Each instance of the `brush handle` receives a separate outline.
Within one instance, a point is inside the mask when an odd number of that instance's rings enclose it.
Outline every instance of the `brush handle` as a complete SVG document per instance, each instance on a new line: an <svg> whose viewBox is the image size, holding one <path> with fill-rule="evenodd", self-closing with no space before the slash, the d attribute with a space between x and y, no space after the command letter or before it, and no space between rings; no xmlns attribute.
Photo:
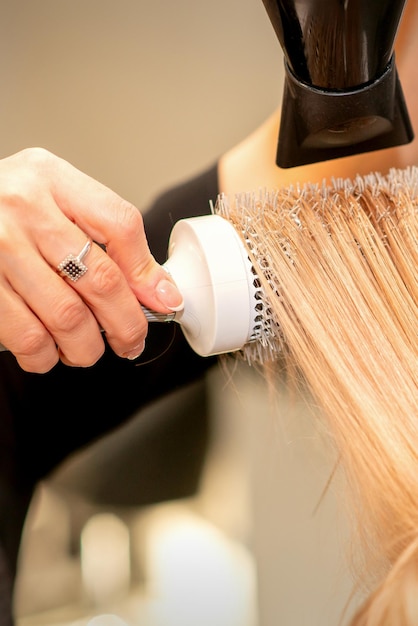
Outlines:
<svg viewBox="0 0 418 626"><path fill-rule="evenodd" d="M141 305L144 314L148 322L170 322L174 320L176 314L175 312L169 313L160 313L153 311L150 309Z"/></svg>

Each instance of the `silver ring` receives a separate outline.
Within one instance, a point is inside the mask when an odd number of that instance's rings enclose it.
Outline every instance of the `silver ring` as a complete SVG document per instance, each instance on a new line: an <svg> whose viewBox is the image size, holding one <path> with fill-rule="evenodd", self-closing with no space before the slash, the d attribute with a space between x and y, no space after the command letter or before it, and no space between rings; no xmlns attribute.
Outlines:
<svg viewBox="0 0 418 626"><path fill-rule="evenodd" d="M75 282L87 272L88 268L83 262L83 260L88 253L93 242L89 239L84 246L78 255L76 256L72 254L67 255L63 261L56 267L61 276L69 278L71 281Z"/></svg>

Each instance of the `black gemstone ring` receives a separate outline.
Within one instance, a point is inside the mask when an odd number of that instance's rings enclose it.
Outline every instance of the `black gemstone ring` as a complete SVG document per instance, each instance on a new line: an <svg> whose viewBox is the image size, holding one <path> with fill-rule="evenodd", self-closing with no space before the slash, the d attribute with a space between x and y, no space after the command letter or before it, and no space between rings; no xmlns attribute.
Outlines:
<svg viewBox="0 0 418 626"><path fill-rule="evenodd" d="M88 253L93 242L89 239L77 256L70 254L56 267L61 276L69 278L71 281L75 282L86 273L88 268L83 262L83 260Z"/></svg>

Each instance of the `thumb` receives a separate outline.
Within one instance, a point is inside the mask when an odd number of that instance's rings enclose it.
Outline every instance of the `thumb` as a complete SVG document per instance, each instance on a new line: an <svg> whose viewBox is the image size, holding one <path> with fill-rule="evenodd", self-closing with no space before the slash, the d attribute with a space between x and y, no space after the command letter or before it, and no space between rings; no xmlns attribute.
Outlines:
<svg viewBox="0 0 418 626"><path fill-rule="evenodd" d="M137 297L140 302L149 308L156 311L179 311L183 309L184 304L183 297L171 276L164 267L157 263L150 253L146 268L139 266L136 271L131 272L133 279L131 286Z"/></svg>

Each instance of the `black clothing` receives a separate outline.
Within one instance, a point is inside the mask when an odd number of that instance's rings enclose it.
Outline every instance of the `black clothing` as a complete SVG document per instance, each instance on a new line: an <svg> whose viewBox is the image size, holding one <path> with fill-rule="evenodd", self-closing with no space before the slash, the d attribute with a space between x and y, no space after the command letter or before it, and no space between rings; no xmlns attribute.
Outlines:
<svg viewBox="0 0 418 626"><path fill-rule="evenodd" d="M215 358L202 358L195 354L188 345L178 325L151 323L144 354L134 362L119 358L108 348L98 363L90 368L71 368L60 363L46 374L33 374L22 371L10 353L1 353L0 359L0 577L7 566L13 579L23 522L37 482L45 477L70 454L118 426L152 401L173 390L201 378L206 370L215 362ZM215 199L218 192L217 169L214 165L201 175L161 195L144 214L145 228L151 251L160 263L166 260L168 238L174 223L181 218L210 213L209 201ZM0 617L0 626L8 626L13 621ZM5 584L0 581L0 595L7 586L7 576L3 576ZM173 440L173 446L181 445L181 441ZM3 551L7 559L1 558Z"/></svg>

